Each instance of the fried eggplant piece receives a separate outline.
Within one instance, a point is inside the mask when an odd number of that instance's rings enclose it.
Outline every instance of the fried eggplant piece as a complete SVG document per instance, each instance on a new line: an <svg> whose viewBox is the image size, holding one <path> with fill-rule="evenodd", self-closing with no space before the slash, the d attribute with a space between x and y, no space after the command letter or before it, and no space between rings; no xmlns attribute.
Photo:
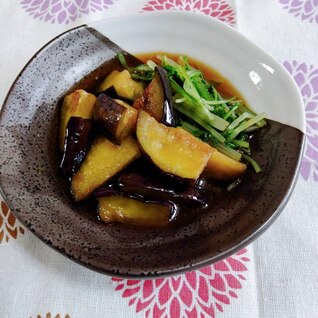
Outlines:
<svg viewBox="0 0 318 318"><path fill-rule="evenodd" d="M144 202L137 199L120 195L111 195L98 198L98 213L101 220L106 223L121 222L121 223L152 227L162 227L167 225L173 214L174 208L170 205L157 202Z"/></svg>
<svg viewBox="0 0 318 318"><path fill-rule="evenodd" d="M142 154L138 144L133 137L129 137L123 141L121 145L116 145L111 142L105 137L99 136L95 140L91 148L77 173L72 177L71 184L71 192L75 201L80 201L86 199L94 190L107 182L112 177L118 173Z"/></svg>
<svg viewBox="0 0 318 318"><path fill-rule="evenodd" d="M126 193L137 193L145 199L158 199L166 202L171 201L182 204L206 205L206 202L202 195L189 182L181 184L179 181L172 182L171 178L168 178L162 174L156 173L149 174L148 171L124 171L119 177L118 182L118 186L120 190Z"/></svg>
<svg viewBox="0 0 318 318"><path fill-rule="evenodd" d="M175 126L175 120L172 107L171 94L171 90L170 83L165 70L160 67L156 67L156 69L154 77L148 86L146 87L142 96L134 102L133 107L137 109L142 109L148 113L153 117L159 122L162 122L168 126Z"/></svg>
<svg viewBox="0 0 318 318"><path fill-rule="evenodd" d="M117 100L115 100L104 94L100 94L97 98L94 107L94 112L93 116L98 125L101 129L103 133L116 143L119 144L125 139L129 136L135 133L138 111L124 102Z"/></svg>
<svg viewBox="0 0 318 318"><path fill-rule="evenodd" d="M70 176L76 173L88 152L93 142L94 138L93 120L80 117L71 117L68 122L66 130L66 137L65 142L64 151L60 167L66 175Z"/></svg>
<svg viewBox="0 0 318 318"><path fill-rule="evenodd" d="M143 95L143 83L133 80L128 70L124 70L120 72L118 70L114 70L114 71L110 73L100 85L97 90L97 93L103 92L112 87L115 91L118 96L125 99L129 100L134 101L138 98Z"/></svg>
<svg viewBox="0 0 318 318"><path fill-rule="evenodd" d="M218 181L230 181L235 179L241 177L247 168L245 164L241 162L235 160L227 156L216 150L215 150L210 158L207 163L205 171L206 176Z"/></svg>
<svg viewBox="0 0 318 318"><path fill-rule="evenodd" d="M136 132L138 141L143 150L153 163L163 171L167 173L187 179L197 179L204 169L214 150L214 149L207 144L201 141L183 129L178 127L168 127L163 124L159 123L145 111L141 110L138 115Z"/></svg>
<svg viewBox="0 0 318 318"><path fill-rule="evenodd" d="M66 132L66 127L71 116L73 116L91 119L93 114L93 108L96 98L93 94L88 93L81 89L79 89L65 96L61 108L60 116L59 139L59 148L62 153L64 149L64 147Z"/></svg>

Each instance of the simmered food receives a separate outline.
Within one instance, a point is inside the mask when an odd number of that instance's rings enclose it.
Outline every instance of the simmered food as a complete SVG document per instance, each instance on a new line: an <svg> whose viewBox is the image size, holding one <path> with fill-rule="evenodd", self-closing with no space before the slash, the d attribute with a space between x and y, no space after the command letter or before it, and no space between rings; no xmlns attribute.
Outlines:
<svg viewBox="0 0 318 318"><path fill-rule="evenodd" d="M93 94L88 93L81 89L79 89L68 95L64 97L63 103L61 108L60 125L60 150L63 151L66 133L66 127L70 118L74 116L88 119L92 118L93 112L93 108L96 98Z"/></svg>
<svg viewBox="0 0 318 318"><path fill-rule="evenodd" d="M168 202L172 201L183 204L189 204L193 206L200 205L205 205L205 198L190 182L180 182L180 180L174 180L157 171L140 167L135 169L132 171L127 171L119 176L117 183L118 188L124 193L130 194L137 193L142 196L154 200L160 200ZM103 189L100 189L100 195L103 195Z"/></svg>
<svg viewBox="0 0 318 318"><path fill-rule="evenodd" d="M117 222L138 226L159 227L168 225L190 208L199 216L211 203L211 189L219 189L213 194L217 196L226 191L231 191L248 169L253 169L256 174L262 169L251 156L251 138L254 132L265 125L264 114L255 114L246 107L242 99L226 91L217 83L207 79L202 71L189 62L187 57L171 58L164 55L155 56L136 66L129 66L124 58L130 55L120 53L117 57L123 69L108 69L103 78L87 91L79 88L65 96L61 109L59 137L59 148L62 153L61 169L70 183L70 192L74 201L79 202L89 199L94 202L99 219L107 224Z"/></svg>
<svg viewBox="0 0 318 318"><path fill-rule="evenodd" d="M142 96L134 102L133 107L137 109L142 109L148 113L158 121L163 123L168 126L176 126L175 119L173 114L171 88L170 90L169 80L167 76L167 72L161 67L156 67L154 76L152 80L145 90Z"/></svg>
<svg viewBox="0 0 318 318"><path fill-rule="evenodd" d="M141 155L140 149L134 138L129 137L122 142L121 145L116 145L111 142L104 136L98 136L95 140L91 148L77 173L71 178L71 191L76 202L87 198L93 191L107 182L112 177Z"/></svg>
<svg viewBox="0 0 318 318"><path fill-rule="evenodd" d="M113 88L118 96L121 98L127 99L133 101L140 97L143 93L143 84L132 79L132 78L128 70L124 70L120 72L118 70L114 70L113 72L109 74L99 87L97 91L98 93L103 91L107 92L108 89Z"/></svg>
<svg viewBox="0 0 318 318"><path fill-rule="evenodd" d="M66 130L66 135L64 148L64 152L60 167L66 175L71 175L77 172L77 171L84 159L91 146L94 137L93 120L80 117L71 117L68 122Z"/></svg>
<svg viewBox="0 0 318 318"><path fill-rule="evenodd" d="M93 117L99 127L103 130L104 134L117 144L121 144L124 139L131 135L135 132L138 112L137 110L128 104L122 101L113 99L105 94L100 94L97 98L94 107L94 113Z"/></svg>
<svg viewBox="0 0 318 318"><path fill-rule="evenodd" d="M161 123L159 123L145 111L141 110L139 113L137 123L137 139L145 154L149 156L150 160L163 171L185 179L192 179L196 180L200 175L206 166L208 161L213 153L214 149L206 143L198 139L183 129L178 127L169 127Z"/></svg>
<svg viewBox="0 0 318 318"><path fill-rule="evenodd" d="M210 158L207 163L206 170L207 175L215 180L223 181L232 180L238 178L245 172L246 168L246 164L235 160L227 156L220 152L215 149L215 150Z"/></svg>
<svg viewBox="0 0 318 318"><path fill-rule="evenodd" d="M148 226L159 227L167 225L173 213L173 208L168 205L164 205L160 203L146 202L120 195L111 195L99 198L98 199L98 210L101 220L107 223L119 222L131 224Z"/></svg>

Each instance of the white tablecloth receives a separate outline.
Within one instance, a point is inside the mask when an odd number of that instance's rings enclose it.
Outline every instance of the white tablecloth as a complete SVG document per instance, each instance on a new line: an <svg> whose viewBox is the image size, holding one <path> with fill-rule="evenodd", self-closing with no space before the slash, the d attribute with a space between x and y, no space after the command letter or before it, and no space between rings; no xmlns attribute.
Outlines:
<svg viewBox="0 0 318 318"><path fill-rule="evenodd" d="M147 281L114 279L91 271L65 258L48 247L20 225L2 200L0 211L0 318L44 317L93 318L116 317L176 317L291 318L314 318L318 316L318 86L318 0L151 0L1 0L0 5L0 105L18 73L35 52L55 36L75 26L116 15L147 10L193 10L218 18L238 29L281 62L294 77L301 90L306 108L308 139L298 181L293 194L282 214L269 230L247 248L225 260L197 271L174 277Z"/></svg>

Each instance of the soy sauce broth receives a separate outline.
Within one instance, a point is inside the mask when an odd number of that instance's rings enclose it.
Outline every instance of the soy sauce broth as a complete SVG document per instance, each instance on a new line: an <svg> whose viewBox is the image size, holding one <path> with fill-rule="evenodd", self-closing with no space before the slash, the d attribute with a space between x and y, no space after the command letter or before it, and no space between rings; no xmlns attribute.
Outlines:
<svg viewBox="0 0 318 318"><path fill-rule="evenodd" d="M195 68L202 72L207 81L212 82L215 87L221 95L225 98L230 98L234 96L238 99L243 101L245 105L246 104L243 98L239 92L234 88L230 81L225 78L217 71L211 67L202 62L188 56L187 56L190 65ZM149 60L153 60L156 64L160 65L161 61L156 57L159 55L165 55L176 62L180 64L179 57L185 54L176 54L160 52L155 52L151 53L138 54L136 55L141 61L145 63Z"/></svg>

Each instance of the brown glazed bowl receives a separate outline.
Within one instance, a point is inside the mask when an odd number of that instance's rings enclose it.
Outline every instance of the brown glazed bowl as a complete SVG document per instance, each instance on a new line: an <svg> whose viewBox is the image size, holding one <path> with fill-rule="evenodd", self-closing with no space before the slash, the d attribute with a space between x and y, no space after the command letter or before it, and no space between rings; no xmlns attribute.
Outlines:
<svg viewBox="0 0 318 318"><path fill-rule="evenodd" d="M285 70L273 59L236 31L220 22L202 15L182 12L158 12L111 19L73 29L55 38L37 53L25 67L14 82L3 105L0 120L0 165L2 194L12 210L22 223L43 241L56 250L78 263L105 274L126 277L151 277L175 274L215 262L230 255L250 243L270 226L283 209L292 191L297 176L304 140L304 112L300 95L294 83ZM267 127L262 129L254 146L254 156L264 169L260 175L249 171L238 188L225 197L222 201L188 221L171 227L156 229L145 229L117 224L107 225L98 220L89 205L76 205L71 200L65 182L58 169L59 164L57 152L58 103L68 90L93 71L114 57L119 49L112 41L130 53L141 53L157 51L186 54L213 67L227 78L245 98L252 109L258 112L265 111L269 118Z"/></svg>

